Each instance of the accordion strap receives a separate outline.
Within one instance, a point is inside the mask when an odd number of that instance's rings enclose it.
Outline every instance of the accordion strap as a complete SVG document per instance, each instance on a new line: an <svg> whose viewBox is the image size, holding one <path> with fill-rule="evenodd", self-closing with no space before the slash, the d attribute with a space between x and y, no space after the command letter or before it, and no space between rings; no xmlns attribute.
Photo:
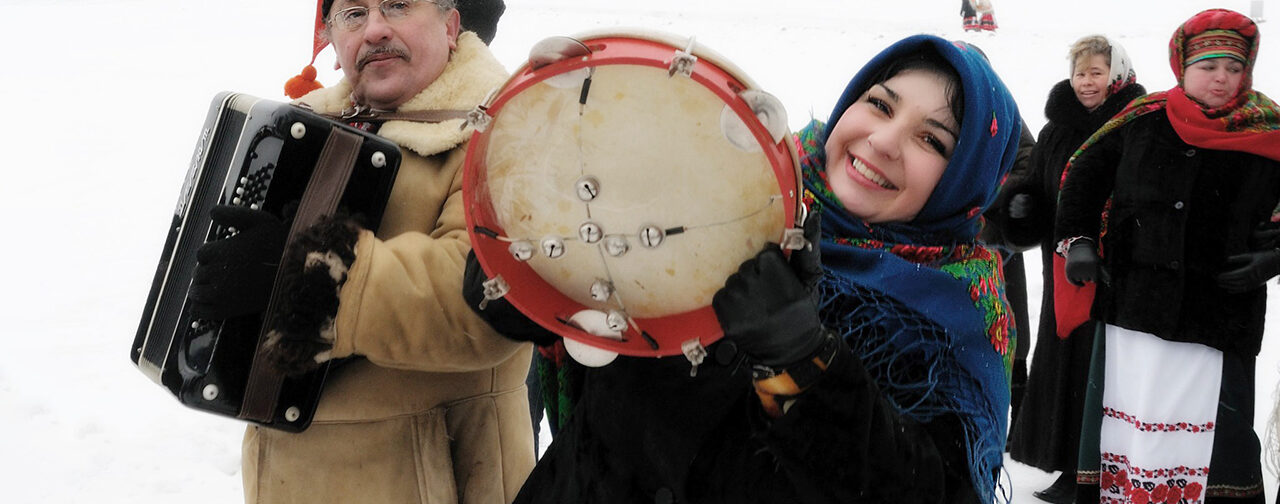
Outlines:
<svg viewBox="0 0 1280 504"><path fill-rule="evenodd" d="M332 213L336 208L353 169L358 154L363 143L363 138L339 127L333 127L322 149L311 177L303 194L289 233L289 243L300 232L315 224L321 216ZM251 366L239 418L261 422L273 421L285 375L275 370L264 358L265 352L257 351ZM282 271L277 273L266 313L274 313L281 294ZM266 340L268 329L274 325L265 320L258 341L259 351Z"/></svg>
<svg viewBox="0 0 1280 504"><path fill-rule="evenodd" d="M380 111L365 109L349 109L338 115L323 115L327 117L342 122L365 122L406 121L426 123L438 123L458 119L466 119L469 111L463 110L433 110L411 111Z"/></svg>

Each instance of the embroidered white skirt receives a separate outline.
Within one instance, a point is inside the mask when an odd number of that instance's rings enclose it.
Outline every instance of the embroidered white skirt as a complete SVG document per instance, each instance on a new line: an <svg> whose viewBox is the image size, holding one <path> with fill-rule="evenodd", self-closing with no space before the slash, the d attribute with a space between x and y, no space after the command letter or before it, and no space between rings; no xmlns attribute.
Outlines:
<svg viewBox="0 0 1280 504"><path fill-rule="evenodd" d="M1222 372L1222 352L1202 344L1166 341L1150 334L1106 325L1106 368L1101 433L1100 502L1104 504L1162 502L1203 503L1209 470Z"/></svg>

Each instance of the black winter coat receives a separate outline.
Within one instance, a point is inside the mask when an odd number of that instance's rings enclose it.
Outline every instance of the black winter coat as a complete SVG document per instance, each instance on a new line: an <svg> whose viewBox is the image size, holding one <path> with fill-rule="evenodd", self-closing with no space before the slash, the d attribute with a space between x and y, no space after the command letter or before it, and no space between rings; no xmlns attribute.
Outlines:
<svg viewBox="0 0 1280 504"><path fill-rule="evenodd" d="M1014 194L1025 193L1032 197L1031 213L1024 219L1004 219L1005 240L1018 247L1041 246L1043 264L1051 264L1051 254L1054 248L1053 234L1058 194L1063 168L1070 157L1088 137L1131 101L1146 94L1145 88L1139 84L1129 85L1107 99L1095 110L1089 111L1078 101L1068 79L1059 82L1051 89L1045 108L1047 123L1041 130L1031 151L1028 170L1011 172L1009 181L1001 193L1001 201L993 208L1003 208L1006 215L1009 200ZM1051 271L1046 268L1045 287L1051 290L1052 282ZM1052 316L1052 310L1046 310L1041 313ZM1050 299L1051 292L1046 292L1046 300ZM1041 332L1045 332L1042 317ZM1049 332L1053 332L1053 325L1049 325Z"/></svg>
<svg viewBox="0 0 1280 504"><path fill-rule="evenodd" d="M1084 324L1063 341L1057 337L1053 303L1053 230L1059 182L1066 161L1088 137L1130 101L1145 94L1145 89L1139 84L1128 85L1092 111L1086 110L1076 97L1068 79L1051 88L1045 109L1048 122L1041 131L1026 170L1013 172L1001 195L1001 201L992 208L1002 208L1005 213L1011 196L1021 193L1032 197L1030 212L1024 219L1004 219L1006 238L1016 246L1039 246L1042 266L1042 300L1032 368L1026 384L1025 397L1014 414L1010 429L1009 450L1011 458L1046 471L1076 470L1086 382L1092 349L1094 324ZM1030 346L1020 338L1019 348Z"/></svg>
<svg viewBox="0 0 1280 504"><path fill-rule="evenodd" d="M767 420L752 388L750 374L721 342L709 350L720 359L708 358L691 377L689 363L683 356L656 359L620 357L607 367L589 369L573 417L561 430L520 491L515 503L731 503L749 502L828 503L886 502L923 503L977 502L969 477L961 425L953 415L922 424L903 418L886 402L859 362L844 345L822 378L779 419Z"/></svg>
<svg viewBox="0 0 1280 504"><path fill-rule="evenodd" d="M1098 236L1103 205L1114 192L1106 236L1101 245L1105 266L1111 273L1111 284L1101 287L1092 309L1092 317L1121 327L1150 333L1167 340L1199 343L1249 356L1259 353L1266 307L1265 285L1241 294L1231 294L1218 287L1214 277L1224 271L1227 256L1248 252L1248 238L1258 225L1268 220L1280 197L1280 163L1247 153L1196 148L1183 142L1172 128L1164 109L1133 119L1092 146L1075 161L1061 191L1055 239Z"/></svg>

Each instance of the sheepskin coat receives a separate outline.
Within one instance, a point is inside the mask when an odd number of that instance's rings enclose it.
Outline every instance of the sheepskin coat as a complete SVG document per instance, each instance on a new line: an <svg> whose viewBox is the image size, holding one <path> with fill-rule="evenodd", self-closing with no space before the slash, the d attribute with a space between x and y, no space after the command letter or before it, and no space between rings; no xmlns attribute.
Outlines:
<svg viewBox="0 0 1280 504"><path fill-rule="evenodd" d="M243 441L243 473L246 503L338 502L383 503L509 503L536 462L525 383L532 346L500 337L466 305L461 294L464 263L470 244L465 229L461 185L466 143L473 131L461 128L461 119L432 124L389 120L377 132L400 145L403 158L384 217L377 231L363 231L355 247L356 259L341 290L333 357L357 357L331 372L310 429L297 434L250 426ZM474 33L463 32L443 74L399 110L471 109L506 79L506 71ZM337 113L348 107L351 87L347 82L312 92L299 100L321 113Z"/></svg>

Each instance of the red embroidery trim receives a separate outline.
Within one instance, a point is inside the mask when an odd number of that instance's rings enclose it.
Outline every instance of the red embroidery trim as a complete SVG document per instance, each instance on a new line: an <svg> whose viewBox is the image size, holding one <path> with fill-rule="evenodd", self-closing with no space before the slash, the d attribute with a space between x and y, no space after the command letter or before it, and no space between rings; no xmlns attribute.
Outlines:
<svg viewBox="0 0 1280 504"><path fill-rule="evenodd" d="M1145 432L1178 432L1183 431L1195 433L1206 433L1213 432L1215 425L1212 421L1202 424L1190 424L1186 422L1172 423L1163 423L1143 422L1135 416L1109 407L1104 407L1103 412L1105 416L1111 417L1132 425L1139 430Z"/></svg>
<svg viewBox="0 0 1280 504"><path fill-rule="evenodd" d="M1103 452L1099 479L1100 503L1133 504L1165 503L1170 504L1197 504L1204 494L1204 485L1196 481L1187 482L1188 477L1207 479L1209 468L1188 468L1184 466L1151 470L1131 467L1126 456Z"/></svg>

